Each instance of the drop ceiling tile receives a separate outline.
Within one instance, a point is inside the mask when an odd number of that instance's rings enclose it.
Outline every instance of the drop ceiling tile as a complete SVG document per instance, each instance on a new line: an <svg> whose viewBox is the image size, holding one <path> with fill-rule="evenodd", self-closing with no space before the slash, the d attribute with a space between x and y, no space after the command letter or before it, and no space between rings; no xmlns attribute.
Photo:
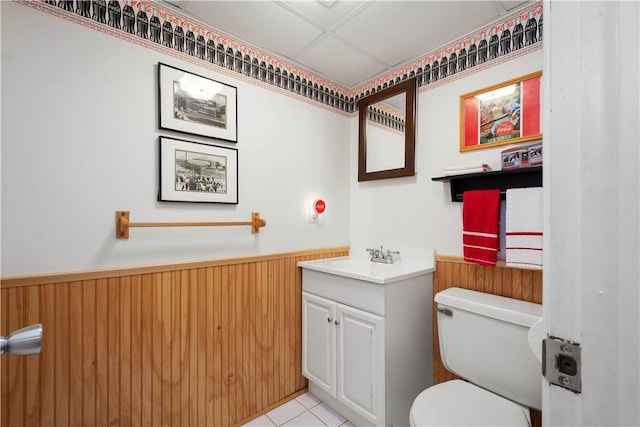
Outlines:
<svg viewBox="0 0 640 427"><path fill-rule="evenodd" d="M495 17L498 13L496 2L482 1L395 1L391 2L376 2L339 28L335 33L351 44L392 66L407 62L461 36Z"/></svg>
<svg viewBox="0 0 640 427"><path fill-rule="evenodd" d="M161 3L173 4L198 20L239 40L243 40L267 53L271 53L324 76L331 81L349 88L362 84L386 71L441 48L446 48L451 43L512 13L514 8L533 3L538 0L462 1L425 0L415 1L400 0L388 1L335 0L329 8L320 0L258 0L240 1L218 0L157 0Z"/></svg>
<svg viewBox="0 0 640 427"><path fill-rule="evenodd" d="M525 3L529 0L516 0L514 1L508 0L506 1L500 1L501 5L505 8L504 9L508 11L513 9Z"/></svg>
<svg viewBox="0 0 640 427"><path fill-rule="evenodd" d="M265 51L288 57L293 55L321 34L321 30L273 2L259 1L190 1L182 6L205 23L229 35L249 43Z"/></svg>
<svg viewBox="0 0 640 427"><path fill-rule="evenodd" d="M327 6L319 1L310 1L291 0L279 2L282 7L288 7L295 10L298 14L302 15L323 29L329 29L335 25L350 14L355 13L371 4L371 2L361 1L351 1L339 0L334 2L331 6Z"/></svg>
<svg viewBox="0 0 640 427"><path fill-rule="evenodd" d="M363 76L370 77L378 74L384 71L386 67L368 56L354 49L335 37L328 36L312 45L297 55L294 59L299 62L306 65L316 72L331 79L331 80L348 88L354 87L363 81Z"/></svg>

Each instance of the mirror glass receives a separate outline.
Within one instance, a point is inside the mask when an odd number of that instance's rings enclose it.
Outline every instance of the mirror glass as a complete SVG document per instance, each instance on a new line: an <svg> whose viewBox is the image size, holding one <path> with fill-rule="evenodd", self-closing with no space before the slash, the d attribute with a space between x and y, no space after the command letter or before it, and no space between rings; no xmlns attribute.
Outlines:
<svg viewBox="0 0 640 427"><path fill-rule="evenodd" d="M360 100L359 105L359 165L358 180L362 181L414 175L414 148L415 78L396 84L375 93Z"/></svg>
<svg viewBox="0 0 640 427"><path fill-rule="evenodd" d="M405 141L406 97L403 92L367 106L366 135L367 144L366 161L366 173L405 167L404 148Z"/></svg>

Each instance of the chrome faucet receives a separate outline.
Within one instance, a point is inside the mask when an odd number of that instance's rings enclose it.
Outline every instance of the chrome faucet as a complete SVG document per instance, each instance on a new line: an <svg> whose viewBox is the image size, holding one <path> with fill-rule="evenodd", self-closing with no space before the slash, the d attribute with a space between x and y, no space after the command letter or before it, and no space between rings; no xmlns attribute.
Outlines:
<svg viewBox="0 0 640 427"><path fill-rule="evenodd" d="M394 263L393 255L398 255L401 253L398 251L393 251L387 250L385 254L382 244L379 249L366 249L370 256L371 256L370 260L373 262L392 264Z"/></svg>

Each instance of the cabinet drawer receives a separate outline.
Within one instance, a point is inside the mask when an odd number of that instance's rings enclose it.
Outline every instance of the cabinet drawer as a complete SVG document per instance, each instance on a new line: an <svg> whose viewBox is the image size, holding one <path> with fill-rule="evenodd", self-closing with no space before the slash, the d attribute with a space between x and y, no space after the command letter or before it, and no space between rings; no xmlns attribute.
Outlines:
<svg viewBox="0 0 640 427"><path fill-rule="evenodd" d="M341 303L383 316L385 316L385 295L384 285L377 284L302 268L303 278L302 282L303 290L309 293L334 300Z"/></svg>

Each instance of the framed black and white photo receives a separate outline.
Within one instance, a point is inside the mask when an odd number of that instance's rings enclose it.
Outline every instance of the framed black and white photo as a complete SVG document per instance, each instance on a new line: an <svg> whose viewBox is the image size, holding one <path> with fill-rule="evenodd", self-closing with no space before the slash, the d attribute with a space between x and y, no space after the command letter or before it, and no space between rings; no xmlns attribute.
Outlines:
<svg viewBox="0 0 640 427"><path fill-rule="evenodd" d="M159 118L160 128L178 131L201 136L210 137L232 142L237 142L237 88L232 86L161 63L159 63L158 71L159 93Z"/></svg>
<svg viewBox="0 0 640 427"><path fill-rule="evenodd" d="M238 149L225 147L165 137L160 137L160 168L158 201L217 203L238 204Z"/></svg>

